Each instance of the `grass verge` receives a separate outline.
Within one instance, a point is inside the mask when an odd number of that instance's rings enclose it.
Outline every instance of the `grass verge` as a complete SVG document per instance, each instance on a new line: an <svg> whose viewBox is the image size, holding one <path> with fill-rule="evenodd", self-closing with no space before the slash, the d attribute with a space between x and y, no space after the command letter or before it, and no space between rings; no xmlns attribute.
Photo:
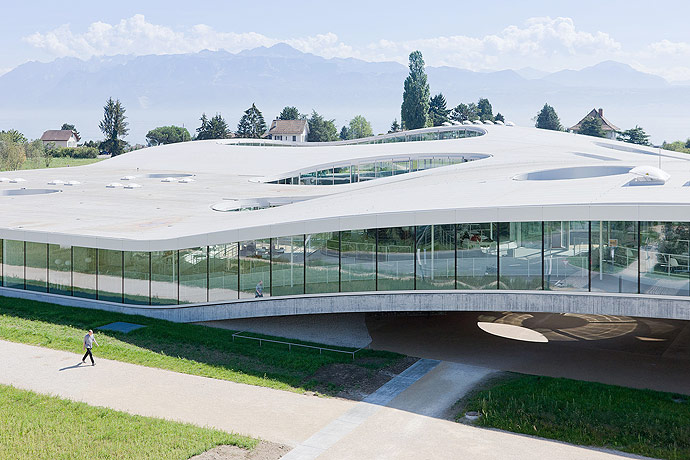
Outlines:
<svg viewBox="0 0 690 460"><path fill-rule="evenodd" d="M104 160L101 158L82 158L60 157L56 157L51 159L49 168L73 167L78 166L86 165L98 162ZM40 160L35 160L27 159L22 165L20 169L22 170L39 169L46 169L45 162Z"/></svg>
<svg viewBox="0 0 690 460"><path fill-rule="evenodd" d="M482 426L543 437L580 445L609 448L640 455L676 460L690 458L690 398L675 394L566 379L516 374L509 374L504 378L491 381L486 389L481 389L471 394L465 399L461 413L457 415L456 420L460 419L466 411L477 410L483 415L476 423Z"/></svg>
<svg viewBox="0 0 690 460"><path fill-rule="evenodd" d="M21 299L0 297L0 339L67 351L81 353L83 336L87 330L118 321L141 324L147 326L127 334L109 331L95 331L99 346L94 349L94 356L190 374L297 392L315 389L329 388L331 382L319 380L313 376L325 366L341 363L363 368L372 373L382 368L391 366L405 357L395 353L367 350L358 351L355 362L349 354L332 353L294 347L289 351L286 345L265 343L260 347L256 341L241 339L232 342L233 331L189 324L175 323L151 318L104 311L62 306ZM290 339L291 342L311 344Z"/></svg>
<svg viewBox="0 0 690 460"><path fill-rule="evenodd" d="M0 385L0 458L29 459L69 459L73 460L110 459L187 459L219 445L232 445L247 449L253 449L259 440L207 428L201 428L193 425L147 417L137 416L101 407L92 407L84 403L76 402Z"/></svg>

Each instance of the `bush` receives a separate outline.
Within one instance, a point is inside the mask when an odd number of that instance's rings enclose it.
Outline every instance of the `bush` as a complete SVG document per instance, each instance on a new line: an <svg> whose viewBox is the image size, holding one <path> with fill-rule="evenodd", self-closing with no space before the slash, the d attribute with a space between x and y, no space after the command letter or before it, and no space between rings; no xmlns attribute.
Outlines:
<svg viewBox="0 0 690 460"><path fill-rule="evenodd" d="M76 147L56 148L51 151L52 157L68 157L77 159L86 158L97 158L99 153L98 148L81 146L82 147Z"/></svg>

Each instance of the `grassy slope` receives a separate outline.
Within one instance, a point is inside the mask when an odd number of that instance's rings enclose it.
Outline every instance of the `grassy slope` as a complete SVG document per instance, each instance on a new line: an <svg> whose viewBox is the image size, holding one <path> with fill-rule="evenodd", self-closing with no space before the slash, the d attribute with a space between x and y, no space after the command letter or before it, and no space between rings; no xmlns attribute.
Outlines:
<svg viewBox="0 0 690 460"><path fill-rule="evenodd" d="M81 344L85 331L116 321L125 321L148 326L127 334L108 331L95 331L99 345L94 351L96 359L100 357L185 373L292 391L302 391L328 382L320 382L312 377L317 370L331 363L352 363L351 355L324 352L321 356L317 350L302 350L294 347L290 353L285 345L265 344L261 347L254 341L238 339L233 343L231 331L188 324L181 324L144 317L86 309L60 306L32 301L0 297L0 339L81 353ZM398 361L403 356L392 353L362 350L354 364L370 369L378 369Z"/></svg>
<svg viewBox="0 0 690 460"><path fill-rule="evenodd" d="M81 159L66 157L56 157L51 160L49 168L71 167L80 166L94 163L104 160L100 158L91 159L87 158L79 158ZM33 169L45 169L45 162L42 161L26 160L20 169L24 170Z"/></svg>
<svg viewBox="0 0 690 460"><path fill-rule="evenodd" d="M526 375L512 375L486 389L469 396L463 411L478 410L484 414L478 423L484 426L544 437L581 445L605 447L651 457L671 459L690 459L690 402L686 396L681 404L673 401L680 395L646 390L641 390L574 380Z"/></svg>
<svg viewBox="0 0 690 460"><path fill-rule="evenodd" d="M247 449L253 449L258 441L254 439L211 429L153 418L131 415L113 410L43 395L7 386L0 385L0 458L13 459L62 459L77 460L106 459L131 460L160 459L186 459L219 445L234 445Z"/></svg>

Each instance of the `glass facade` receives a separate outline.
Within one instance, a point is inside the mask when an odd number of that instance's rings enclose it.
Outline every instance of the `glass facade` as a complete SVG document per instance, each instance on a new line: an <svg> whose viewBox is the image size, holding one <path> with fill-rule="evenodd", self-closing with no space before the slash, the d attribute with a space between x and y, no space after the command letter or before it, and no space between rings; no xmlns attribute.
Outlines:
<svg viewBox="0 0 690 460"><path fill-rule="evenodd" d="M351 230L279 237L169 251L136 252L78 247L0 239L0 272L2 286L131 304L162 305L228 301L245 298L323 293L404 290L494 290L499 289L629 293L690 296L690 222L579 221L547 221L539 222L462 223Z"/></svg>

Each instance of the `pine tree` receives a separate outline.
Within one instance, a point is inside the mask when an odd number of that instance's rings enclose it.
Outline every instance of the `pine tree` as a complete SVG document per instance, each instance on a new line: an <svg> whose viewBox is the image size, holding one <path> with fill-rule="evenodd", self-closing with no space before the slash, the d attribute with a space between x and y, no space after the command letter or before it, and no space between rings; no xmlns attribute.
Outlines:
<svg viewBox="0 0 690 460"><path fill-rule="evenodd" d="M401 108L401 121L404 129L415 129L422 128L426 125L429 108L430 91L429 86L424 68L424 60L420 51L413 51L409 57L409 74L404 83L403 102Z"/></svg>
<svg viewBox="0 0 690 460"><path fill-rule="evenodd" d="M476 112L476 105L473 103L467 104L461 103L451 110L450 115L450 119L460 122L467 121L473 121L479 118Z"/></svg>
<svg viewBox="0 0 690 460"><path fill-rule="evenodd" d="M393 133L397 132L401 130L401 129L396 117L391 125L390 130L389 129L388 133Z"/></svg>
<svg viewBox="0 0 690 460"><path fill-rule="evenodd" d="M477 104L477 112L480 120L483 121L488 121L486 120L493 121L494 119L493 113L492 111L492 107L488 99L484 98L480 98Z"/></svg>
<svg viewBox="0 0 690 460"><path fill-rule="evenodd" d="M494 121L499 121L505 123L505 117L499 112L498 112L495 117Z"/></svg>
<svg viewBox="0 0 690 460"><path fill-rule="evenodd" d="M238 137L249 138L261 138L266 131L266 124L262 114L253 103L252 106L245 111L238 124L237 133Z"/></svg>
<svg viewBox="0 0 690 460"><path fill-rule="evenodd" d="M601 120L592 116L590 116L581 122L578 132L580 134L597 137L605 137L606 134L602 128Z"/></svg>
<svg viewBox="0 0 690 460"><path fill-rule="evenodd" d="M558 116L554 108L547 103L545 104L537 116L535 126L538 128L551 130L562 131L563 129Z"/></svg>
<svg viewBox="0 0 690 460"><path fill-rule="evenodd" d="M446 105L446 99L441 92L430 99L429 114L429 118L431 122L432 126L440 126L444 124L442 123L448 122L448 111Z"/></svg>
<svg viewBox="0 0 690 460"><path fill-rule="evenodd" d="M281 112L278 117L278 119L283 120L295 120L307 117L305 115L301 115L299 111L296 107L292 106L286 106Z"/></svg>
<svg viewBox="0 0 690 460"><path fill-rule="evenodd" d="M349 134L347 126L342 126L339 136L341 140L348 140L349 138Z"/></svg>
<svg viewBox="0 0 690 460"><path fill-rule="evenodd" d="M121 138L126 136L129 131L127 127L128 123L126 122L125 109L120 102L119 99L114 101L111 96L104 107L104 119L98 124L106 139L100 144L100 149L114 156L118 155L122 153L126 144Z"/></svg>
<svg viewBox="0 0 690 460"><path fill-rule="evenodd" d="M220 114L216 114L209 120L204 112L200 118L201 126L196 129L197 135L195 140L218 139L224 139L230 137L230 131L226 122Z"/></svg>
<svg viewBox="0 0 690 460"><path fill-rule="evenodd" d="M336 120L327 120L322 116L313 110L311 116L308 120L309 127L308 142L326 142L338 140L338 133L334 121Z"/></svg>
<svg viewBox="0 0 690 460"><path fill-rule="evenodd" d="M630 143L641 145L650 145L648 138L650 137L641 127L637 126L636 127L622 132L618 137L618 141L619 140Z"/></svg>

